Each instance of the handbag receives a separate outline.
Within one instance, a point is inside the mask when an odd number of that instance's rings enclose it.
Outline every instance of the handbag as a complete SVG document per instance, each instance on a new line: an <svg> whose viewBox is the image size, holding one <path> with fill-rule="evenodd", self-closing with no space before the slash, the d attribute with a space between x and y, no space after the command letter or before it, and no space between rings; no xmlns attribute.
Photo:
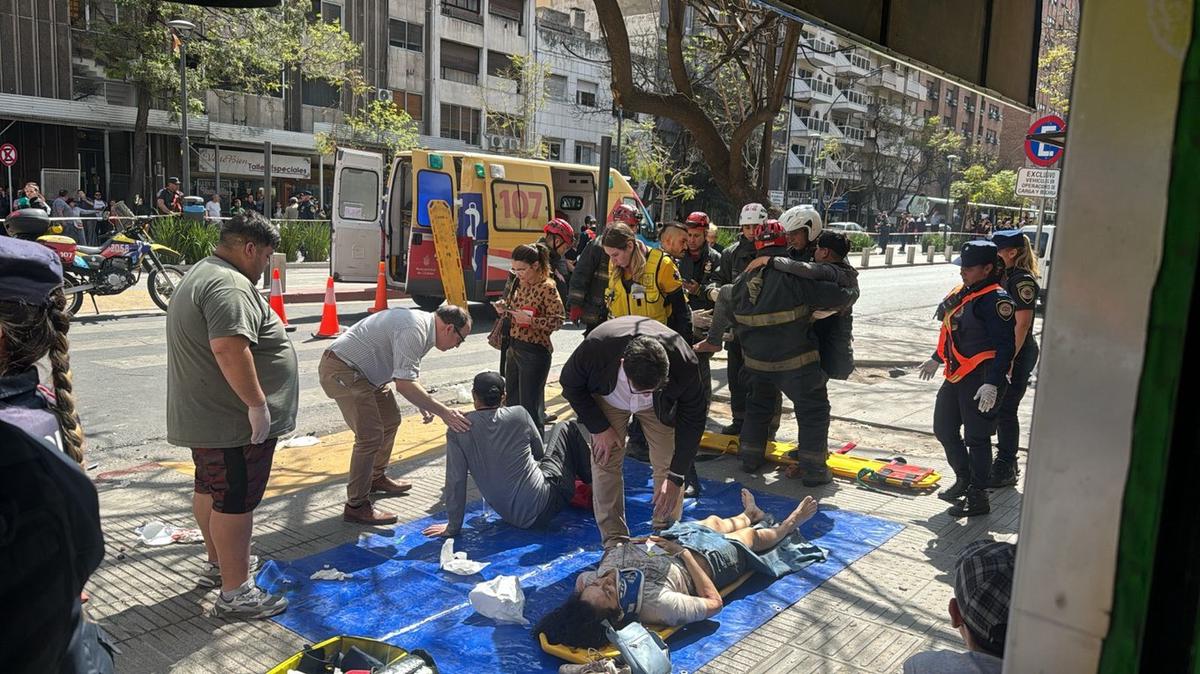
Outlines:
<svg viewBox="0 0 1200 674"><path fill-rule="evenodd" d="M488 336L487 341L490 346L502 352L506 351L510 336L511 322L511 317L507 314L496 320ZM518 283L516 276L511 271L501 298L507 304ZM504 369L502 365L501 372Z"/></svg>
<svg viewBox="0 0 1200 674"><path fill-rule="evenodd" d="M671 674L672 670L668 647L658 634L648 630L639 622L634 622L616 631L606 619L604 623L608 640L616 647L632 674Z"/></svg>

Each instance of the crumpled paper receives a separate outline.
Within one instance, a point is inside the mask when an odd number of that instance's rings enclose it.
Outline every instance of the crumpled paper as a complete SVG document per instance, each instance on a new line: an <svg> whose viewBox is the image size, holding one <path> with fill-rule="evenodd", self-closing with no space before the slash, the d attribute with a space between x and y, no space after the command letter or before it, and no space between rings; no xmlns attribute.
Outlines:
<svg viewBox="0 0 1200 674"><path fill-rule="evenodd" d="M344 572L326 565L325 568L319 570L313 573L309 578L313 580L326 580L341 581L346 579L353 578L353 574Z"/></svg>
<svg viewBox="0 0 1200 674"><path fill-rule="evenodd" d="M465 552L454 552L454 538L449 538L444 542L440 554L440 569L459 575L467 576L477 574L490 563L469 560Z"/></svg>
<svg viewBox="0 0 1200 674"><path fill-rule="evenodd" d="M524 625L529 625L529 621L523 616L524 595L516 576L502 575L491 580L477 584L469 594L470 603L478 613L497 622Z"/></svg>
<svg viewBox="0 0 1200 674"><path fill-rule="evenodd" d="M204 541L201 530L194 528L181 528L158 521L151 521L134 530L139 537L140 542L149 546L161 546L173 543L199 543Z"/></svg>

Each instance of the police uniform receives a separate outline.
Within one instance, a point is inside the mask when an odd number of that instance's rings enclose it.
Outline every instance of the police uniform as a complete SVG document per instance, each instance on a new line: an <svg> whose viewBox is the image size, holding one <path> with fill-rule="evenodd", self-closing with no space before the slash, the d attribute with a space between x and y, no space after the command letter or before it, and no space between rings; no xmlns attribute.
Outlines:
<svg viewBox="0 0 1200 674"><path fill-rule="evenodd" d="M937 349L931 358L943 365L944 381L937 395L934 413L933 429L958 480L952 488L940 495L947 501L965 495L968 501L951 510L951 514L981 514L989 511L985 489L988 484L991 465L991 436L996 429L997 407L981 413L977 398L984 384L996 387L996 403L1004 399L1007 375L1013 356L1015 339L1013 324L1016 305L993 276L968 287L959 286L944 299L937 309L936 318L942 322ZM955 261L963 266L998 264L995 245L989 241L977 240L964 244L960 258Z"/></svg>
<svg viewBox="0 0 1200 674"><path fill-rule="evenodd" d="M742 380L743 352L740 344L736 338L724 344L727 355L727 385L729 389L733 423L722 429L725 433L739 434L746 411L747 388ZM756 255L754 242L744 236L739 236L736 244L725 249L720 256L720 263L711 283L705 288L708 295L725 285L732 284Z"/></svg>
<svg viewBox="0 0 1200 674"><path fill-rule="evenodd" d="M738 450L745 470L755 470L764 460L769 425L774 411L773 396L778 390L792 401L798 428L797 460L804 473L804 484L812 486L827 483L832 478L826 463L830 407L826 386L827 378L820 366L819 346L813 328L812 309L836 308L854 301L849 290L832 283L821 283L775 270L769 265L748 274L742 274L732 289L736 338L741 346L744 363L744 381L750 389ZM759 252L763 255L783 255L783 247L765 247Z"/></svg>
<svg viewBox="0 0 1200 674"><path fill-rule="evenodd" d="M1033 324L1031 320L1020 349L1014 357L1008 388L999 406L997 414L997 456L993 466L992 487L1015 485L1018 472L1016 468L1017 451L1020 429L1017 414L1039 356L1039 347L1033 335ZM1029 271L1020 268L1007 268L1004 273L1003 284L1017 311L1034 311L1041 290L1035 276ZM994 233L992 240L999 249L1024 247L1026 239L1020 229Z"/></svg>

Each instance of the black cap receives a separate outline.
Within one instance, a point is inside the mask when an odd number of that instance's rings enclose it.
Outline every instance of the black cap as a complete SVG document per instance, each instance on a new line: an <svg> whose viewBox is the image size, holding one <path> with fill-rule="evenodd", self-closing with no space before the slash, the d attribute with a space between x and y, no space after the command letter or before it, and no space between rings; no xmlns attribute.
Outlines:
<svg viewBox="0 0 1200 674"><path fill-rule="evenodd" d="M989 240L973 240L964 243L960 251L960 256L954 260L953 264L966 267L995 263L997 255L997 246Z"/></svg>
<svg viewBox="0 0 1200 674"><path fill-rule="evenodd" d="M975 541L964 548L955 566L954 591L963 619L975 637L984 641L987 648L995 652L1003 652L1006 635L1015 566L1016 545L1004 542L988 541Z"/></svg>
<svg viewBox="0 0 1200 674"><path fill-rule="evenodd" d="M999 249L1020 248L1024 247L1026 239L1024 233L1020 230L1006 230L1002 231L998 231L992 234L991 240Z"/></svg>
<svg viewBox="0 0 1200 674"><path fill-rule="evenodd" d="M0 295L1 300L14 300L33 305L45 305L54 289L62 285L62 267L58 255L49 248L40 244L8 237L0 237L0 288L4 289Z"/></svg>
<svg viewBox="0 0 1200 674"><path fill-rule="evenodd" d="M473 393L479 397L482 402L491 405L498 404L505 390L505 380L498 372L492 371L485 371L476 375L473 381Z"/></svg>
<svg viewBox="0 0 1200 674"><path fill-rule="evenodd" d="M175 177L170 177L167 179L167 183L173 183L178 184L181 182L179 178Z"/></svg>

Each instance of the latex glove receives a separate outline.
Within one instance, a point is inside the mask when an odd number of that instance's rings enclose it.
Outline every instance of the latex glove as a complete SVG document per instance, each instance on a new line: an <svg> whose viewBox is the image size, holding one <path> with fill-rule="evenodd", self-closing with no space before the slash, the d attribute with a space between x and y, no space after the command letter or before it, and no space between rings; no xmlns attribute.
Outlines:
<svg viewBox="0 0 1200 674"><path fill-rule="evenodd" d="M260 406L252 406L248 408L248 417L251 427L251 444L259 444L265 442L269 436L271 425L271 415L268 407L266 403Z"/></svg>
<svg viewBox="0 0 1200 674"><path fill-rule="evenodd" d="M941 364L937 361L931 358L930 358L919 367L919 375L921 380L928 380L932 379Z"/></svg>
<svg viewBox="0 0 1200 674"><path fill-rule="evenodd" d="M582 307L578 306L572 306L569 311L569 321L576 322L582 319L583 311Z"/></svg>
<svg viewBox="0 0 1200 674"><path fill-rule="evenodd" d="M974 396L974 400L978 401L978 410L982 413L988 413L995 405L998 391L996 386L991 384L982 384Z"/></svg>

